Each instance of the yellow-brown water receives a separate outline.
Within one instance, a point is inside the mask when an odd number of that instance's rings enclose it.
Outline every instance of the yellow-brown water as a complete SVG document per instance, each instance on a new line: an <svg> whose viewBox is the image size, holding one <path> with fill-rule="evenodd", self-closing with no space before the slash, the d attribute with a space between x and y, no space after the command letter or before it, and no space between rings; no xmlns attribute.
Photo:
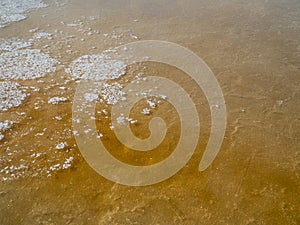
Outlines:
<svg viewBox="0 0 300 225"><path fill-rule="evenodd" d="M35 45L67 66L75 59L86 54L97 54L107 49L136 40L135 36L142 40L153 39L175 42L190 49L204 59L217 77L223 92L227 108L227 130L221 150L212 165L203 172L198 172L198 165L209 136L210 124L209 107L202 92L180 71L172 67L155 63L145 63L141 65L130 65L125 76L118 81L125 83L133 77L137 71L143 70L146 75L156 75L176 78L178 83L190 92L199 112L201 124L201 136L194 155L186 166L171 178L158 184L144 187L130 187L116 184L100 176L85 162L78 149L72 133L72 100L77 84L72 81L65 83L71 76L62 70L40 79L44 83L38 83L34 80L18 81L22 85L40 87L40 91L32 93L21 106L0 114L1 118L17 121L10 131L5 132L5 141L0 142L1 156L1 168L22 163L30 165L22 178L0 182L0 224L191 224L300 224L299 136L300 42L300 1L181 1L87 1L71 0L64 3L49 2L49 7L31 12L26 20L11 24L0 31L1 38L20 37L26 40L33 36L28 30L35 28L55 35L53 39L40 39ZM113 155L123 161L136 165L147 165L161 160L169 155L178 137L178 119L175 111L166 101L154 113L167 119L169 126L167 140L151 154L136 154L120 145L108 127L109 122L102 118L97 126L105 134L104 140ZM141 101L131 113L141 122L134 131L137 136L145 137L149 134L146 121L138 112L146 105ZM52 165L63 162L69 155L75 157L71 168L52 172L48 177L46 170ZM54 96L66 96L70 101L57 105L47 105L48 99ZM55 149L56 143L67 141L68 147L62 150ZM80 22L84 25L81 29L66 25ZM30 156L35 153L41 153L40 157L34 159ZM61 116L63 120L56 120L54 116ZM26 111L25 117L19 114ZM65 85L65 90L58 88ZM38 176L31 176L38 171Z"/></svg>

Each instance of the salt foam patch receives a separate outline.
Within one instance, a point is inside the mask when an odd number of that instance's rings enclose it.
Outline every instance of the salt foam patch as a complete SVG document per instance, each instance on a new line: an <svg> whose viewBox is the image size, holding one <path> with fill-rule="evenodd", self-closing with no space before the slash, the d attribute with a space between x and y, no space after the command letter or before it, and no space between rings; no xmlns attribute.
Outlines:
<svg viewBox="0 0 300 225"><path fill-rule="evenodd" d="M89 80L97 80L95 81L110 80L117 79L118 78L126 73L126 65L124 62L117 60L111 60L108 56L101 54L96 55L85 55L79 58L72 62L70 66L65 71L70 74L75 78Z"/></svg>
<svg viewBox="0 0 300 225"><path fill-rule="evenodd" d="M3 27L12 22L22 20L26 18L25 12L31 9L47 7L47 5L40 0L1 0L0 3L0 28Z"/></svg>
<svg viewBox="0 0 300 225"><path fill-rule="evenodd" d="M0 112L2 111L6 111L10 108L19 106L25 98L26 96L26 94L22 92L21 88L22 88L18 83L9 81L3 81L5 82L0 82Z"/></svg>
<svg viewBox="0 0 300 225"><path fill-rule="evenodd" d="M26 49L22 50L17 50L10 52L5 52L0 55L0 79L19 79L23 80L34 79L39 78L44 76L48 73L57 71L55 65L58 64L58 61L54 59L49 55L44 53L37 49Z"/></svg>
<svg viewBox="0 0 300 225"><path fill-rule="evenodd" d="M25 41L15 37L16 38L5 39L1 39L0 42L0 51L11 51L24 48L30 47L32 44L33 43L29 41Z"/></svg>

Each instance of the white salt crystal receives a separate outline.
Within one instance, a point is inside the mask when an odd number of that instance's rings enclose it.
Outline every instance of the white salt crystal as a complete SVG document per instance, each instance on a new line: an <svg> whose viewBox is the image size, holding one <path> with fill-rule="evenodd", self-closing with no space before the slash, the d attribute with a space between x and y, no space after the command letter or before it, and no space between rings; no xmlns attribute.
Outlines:
<svg viewBox="0 0 300 225"><path fill-rule="evenodd" d="M39 28L38 27L36 28L30 29L29 32L32 33L36 32Z"/></svg>
<svg viewBox="0 0 300 225"><path fill-rule="evenodd" d="M67 169L67 168L71 167L71 162L72 162L74 158L71 156L68 158L66 158L66 159L63 165L62 164L62 169Z"/></svg>
<svg viewBox="0 0 300 225"><path fill-rule="evenodd" d="M120 116L116 118L117 123L123 125L127 125L128 123L128 122L132 124L138 123L136 122L138 121L131 118L125 117L124 117L122 113Z"/></svg>
<svg viewBox="0 0 300 225"><path fill-rule="evenodd" d="M87 101L91 102L98 99L98 95L93 93L86 93L85 92L84 97Z"/></svg>
<svg viewBox="0 0 300 225"><path fill-rule="evenodd" d="M73 129L73 134L74 136L78 136L79 135L78 131L74 130Z"/></svg>
<svg viewBox="0 0 300 225"><path fill-rule="evenodd" d="M126 123L125 117L124 116L120 116L116 118L117 123L125 125Z"/></svg>
<svg viewBox="0 0 300 225"><path fill-rule="evenodd" d="M121 61L109 59L109 57L100 53L99 55L85 55L73 61L69 67L69 68L65 69L66 72L71 74L75 78L91 80L107 80L116 79L125 74L126 70L126 64Z"/></svg>
<svg viewBox="0 0 300 225"><path fill-rule="evenodd" d="M1 39L0 42L0 51L11 51L24 48L29 47L32 45L32 42L22 40L18 38L11 38L9 39Z"/></svg>
<svg viewBox="0 0 300 225"><path fill-rule="evenodd" d="M48 101L49 104L59 104L61 102L66 102L68 99L64 97L52 97L54 98L50 98Z"/></svg>
<svg viewBox="0 0 300 225"><path fill-rule="evenodd" d="M141 113L147 115L149 115L151 112L149 108L144 108Z"/></svg>
<svg viewBox="0 0 300 225"><path fill-rule="evenodd" d="M13 122L8 120L4 120L6 121L0 122L0 131L4 131L10 129L12 124L13 124Z"/></svg>
<svg viewBox="0 0 300 225"><path fill-rule="evenodd" d="M65 142L61 142L57 144L55 148L60 150L65 148L65 147L69 145Z"/></svg>
<svg viewBox="0 0 300 225"><path fill-rule="evenodd" d="M19 79L23 80L34 79L39 78L44 76L48 73L55 72L56 70L55 65L58 64L58 61L52 58L47 54L43 53L37 49L26 49L24 50L16 50L11 52L7 52L0 54L0 79Z"/></svg>
<svg viewBox="0 0 300 225"><path fill-rule="evenodd" d="M163 99L167 99L167 96L165 95L159 95L159 97Z"/></svg>
<svg viewBox="0 0 300 225"><path fill-rule="evenodd" d="M26 94L22 92L21 87L18 83L9 81L3 81L5 82L0 82L0 112L2 111L6 111L10 108L19 106L25 98L26 96Z"/></svg>
<svg viewBox="0 0 300 225"><path fill-rule="evenodd" d="M100 133L95 137L100 138L104 136L102 135L104 134Z"/></svg>
<svg viewBox="0 0 300 225"><path fill-rule="evenodd" d="M52 34L45 32L41 32L39 33L35 33L34 36L36 39L47 38L48 39L52 39Z"/></svg>
<svg viewBox="0 0 300 225"><path fill-rule="evenodd" d="M156 106L156 104L150 100L147 100L148 105L152 108L155 108Z"/></svg>
<svg viewBox="0 0 300 225"><path fill-rule="evenodd" d="M125 94L123 91L120 90L124 87L120 84L115 82L112 84L103 83L103 84L100 91L100 95L107 103L108 104L112 104L112 105L116 104L119 100L124 100L126 99Z"/></svg>

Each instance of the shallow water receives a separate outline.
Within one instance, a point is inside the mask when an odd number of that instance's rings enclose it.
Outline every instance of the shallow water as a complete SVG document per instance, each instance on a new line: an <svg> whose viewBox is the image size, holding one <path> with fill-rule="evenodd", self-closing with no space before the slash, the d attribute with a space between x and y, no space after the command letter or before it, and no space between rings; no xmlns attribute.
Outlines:
<svg viewBox="0 0 300 225"><path fill-rule="evenodd" d="M33 80L10 79L26 87L23 91L28 94L20 106L0 112L0 121L14 121L10 128L1 132L5 136L0 142L1 155L0 160L0 224L296 224L300 223L299 205L300 184L299 171L300 167L299 142L300 79L299 75L300 59L300 6L299 1L199 1L193 0L183 1L95 1L66 0L50 2L48 7L27 12L28 19L12 23L0 29L0 37L6 39L18 37L26 41L33 38L31 49L39 49L60 62L55 71ZM89 166L80 153L73 134L72 119L72 105L77 83L64 69L76 59L84 55L100 54L104 51L137 40L162 40L174 42L190 49L204 60L216 76L224 95L227 111L227 126L224 140L219 153L211 166L203 172L198 172L198 166L210 134L210 110L204 94L186 74L176 68L163 64L147 62L130 65L126 68L126 74L116 80L124 86L131 81L138 80L137 75L142 73L142 77L159 75L176 81L189 92L199 113L201 128L200 139L194 154L186 166L169 179L157 184L143 187L133 187L117 184L102 177ZM151 152L136 152L123 146L116 138L109 126L110 122L104 113L95 114L97 127L102 135L103 142L113 156L131 165L149 165L160 161L169 156L177 143L180 127L178 115L172 105L163 100L147 117L140 112L148 106L146 101L139 102L129 115L139 123L130 127L138 137L145 138L150 135L147 122L152 116L160 116L166 120L168 131L166 138L160 146ZM109 115L111 106L104 102L97 104L96 111L106 109ZM47 103L51 97L63 97L68 100L53 104ZM35 33L48 32L52 37L36 38Z"/></svg>

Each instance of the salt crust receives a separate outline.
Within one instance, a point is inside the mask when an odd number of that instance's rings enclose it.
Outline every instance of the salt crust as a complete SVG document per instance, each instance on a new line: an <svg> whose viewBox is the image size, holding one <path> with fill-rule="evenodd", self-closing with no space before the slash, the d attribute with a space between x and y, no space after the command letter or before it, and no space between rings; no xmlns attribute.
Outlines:
<svg viewBox="0 0 300 225"><path fill-rule="evenodd" d="M48 73L57 71L55 65L59 63L58 61L52 58L47 54L44 53L37 49L25 49L23 50L16 50L11 52L7 52L0 54L0 79L12 79L16 80L18 79L23 80L34 79L39 78L44 76Z"/></svg>
<svg viewBox="0 0 300 225"><path fill-rule="evenodd" d="M32 46L32 42L30 41L25 41L16 37L8 39L1 39L0 42L0 51L11 51L20 49L25 48Z"/></svg>
<svg viewBox="0 0 300 225"><path fill-rule="evenodd" d="M69 67L65 71L70 74L75 78L78 79L93 80L97 81L110 80L116 79L125 74L126 72L126 65L124 62L110 59L109 57L103 54L99 54L97 55L85 55L73 61Z"/></svg>
<svg viewBox="0 0 300 225"><path fill-rule="evenodd" d="M1 0L0 5L0 28L2 28L12 22L19 21L26 19L26 17L25 12L32 9L41 8L47 7L47 4L43 3L43 1L39 0Z"/></svg>
<svg viewBox="0 0 300 225"><path fill-rule="evenodd" d="M23 93L22 88L18 83L10 81L3 81L5 82L0 82L0 112L2 111L6 111L10 108L19 106L25 98L27 94Z"/></svg>

